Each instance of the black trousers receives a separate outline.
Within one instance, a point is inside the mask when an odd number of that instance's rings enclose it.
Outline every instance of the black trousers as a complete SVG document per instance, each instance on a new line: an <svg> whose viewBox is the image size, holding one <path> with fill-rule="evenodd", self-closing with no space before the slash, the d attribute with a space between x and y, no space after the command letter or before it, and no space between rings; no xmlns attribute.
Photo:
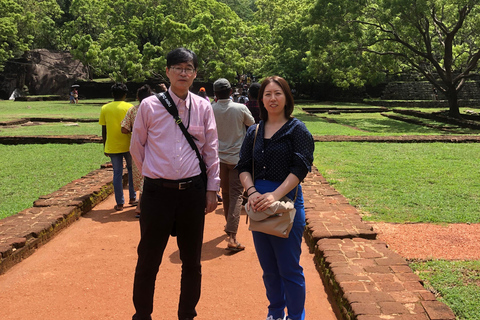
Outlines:
<svg viewBox="0 0 480 320"><path fill-rule="evenodd" d="M195 308L199 300L201 291L201 255L205 218L206 192L205 186L200 177L195 177L186 190L173 189L170 182L167 187L157 180L145 178L142 197L140 220L141 238L137 251L138 259L135 274L133 294L133 300L136 311L133 320L150 320L153 309L153 304L156 276L159 270L165 248L173 228L176 234L180 257L182 262L181 285L178 312L178 318L182 320L193 318L197 315Z"/></svg>

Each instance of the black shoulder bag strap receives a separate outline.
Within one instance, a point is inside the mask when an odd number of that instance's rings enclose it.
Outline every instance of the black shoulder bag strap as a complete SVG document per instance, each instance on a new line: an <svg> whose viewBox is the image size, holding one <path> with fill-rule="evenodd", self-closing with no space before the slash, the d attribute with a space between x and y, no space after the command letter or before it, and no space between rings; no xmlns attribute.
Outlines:
<svg viewBox="0 0 480 320"><path fill-rule="evenodd" d="M185 127L180 117L179 118L178 110L173 100L167 90L167 92L156 94L156 96L167 110L173 117L175 121L179 126L191 147L195 152L199 160L199 164L201 169L201 175L206 187L207 181L206 166L200 153L194 141L192 136Z"/></svg>

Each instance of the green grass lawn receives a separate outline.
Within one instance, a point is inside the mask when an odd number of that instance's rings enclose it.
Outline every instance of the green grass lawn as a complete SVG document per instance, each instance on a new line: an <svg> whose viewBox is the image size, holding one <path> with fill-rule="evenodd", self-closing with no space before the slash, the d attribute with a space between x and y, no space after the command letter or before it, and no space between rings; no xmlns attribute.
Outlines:
<svg viewBox="0 0 480 320"><path fill-rule="evenodd" d="M96 122L49 122L38 125L19 125L4 127L0 126L0 136L18 136L59 135L96 135L101 136L101 126Z"/></svg>
<svg viewBox="0 0 480 320"><path fill-rule="evenodd" d="M94 170L99 169L101 165L109 161L109 158L105 157L102 144L77 144L73 145L59 144L31 145L0 145L0 157L2 165L0 172L0 214L0 219L17 213L33 205L33 201L37 200L39 196L48 194Z"/></svg>
<svg viewBox="0 0 480 320"><path fill-rule="evenodd" d="M0 121L10 121L25 118L39 117L60 118L77 118L98 119L100 111L102 105L112 100L110 99L93 99L81 101L79 104L71 104L67 101L20 101L0 100Z"/></svg>
<svg viewBox="0 0 480 320"><path fill-rule="evenodd" d="M376 143L330 142L316 144L314 164L333 187L343 194L349 201L363 212L366 220L394 222L475 223L480 222L480 196L478 191L480 187L480 171L478 167L479 144L429 143Z"/></svg>

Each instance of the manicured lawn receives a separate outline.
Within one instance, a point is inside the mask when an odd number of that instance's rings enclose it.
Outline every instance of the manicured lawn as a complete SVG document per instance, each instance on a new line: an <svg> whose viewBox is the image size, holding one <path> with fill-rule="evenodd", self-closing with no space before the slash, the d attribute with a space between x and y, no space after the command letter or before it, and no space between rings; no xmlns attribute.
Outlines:
<svg viewBox="0 0 480 320"><path fill-rule="evenodd" d="M62 118L81 118L98 119L100 111L102 105L112 100L110 99L95 99L82 101L78 104L71 104L67 101L20 101L0 100L0 121L9 121L24 118L39 117Z"/></svg>
<svg viewBox="0 0 480 320"><path fill-rule="evenodd" d="M333 187L343 194L349 201L363 212L365 220L393 222L474 223L480 222L480 196L478 191L480 187L480 172L478 166L479 144L429 143L371 143L330 142L326 143L316 143L315 158L315 165Z"/></svg>
<svg viewBox="0 0 480 320"><path fill-rule="evenodd" d="M73 145L59 144L31 145L18 145L14 146L0 145L0 158L2 165L0 173L0 219L17 213L33 205L33 201L37 200L39 196L48 194L94 170L100 168L101 164L107 163L110 159L104 156L102 143Z"/></svg>

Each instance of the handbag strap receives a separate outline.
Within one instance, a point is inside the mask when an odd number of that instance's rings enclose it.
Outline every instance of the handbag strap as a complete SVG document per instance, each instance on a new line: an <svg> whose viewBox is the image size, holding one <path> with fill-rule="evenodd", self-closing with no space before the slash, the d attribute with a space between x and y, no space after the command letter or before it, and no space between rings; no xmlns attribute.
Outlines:
<svg viewBox="0 0 480 320"><path fill-rule="evenodd" d="M259 124L257 124L255 131L254 139L253 143L252 152L252 177L253 183L255 182L254 175L254 150L257 136L259 128Z"/></svg>
<svg viewBox="0 0 480 320"><path fill-rule="evenodd" d="M199 164L201 169L202 175L206 183L206 176L207 178L206 170L206 166L194 141L193 142L194 137L188 132L183 123L181 118L179 117L178 110L173 100L168 91L162 93L156 94L156 96L162 104L173 117L175 121L180 128L191 147L195 152L199 160Z"/></svg>
<svg viewBox="0 0 480 320"><path fill-rule="evenodd" d="M254 139L253 143L252 154L252 177L253 183L255 183L254 172L254 152L256 140L260 124L257 124L255 131ZM298 186L297 184L294 199L291 201L295 202L298 194ZM247 217L247 222L248 220L248 215Z"/></svg>

